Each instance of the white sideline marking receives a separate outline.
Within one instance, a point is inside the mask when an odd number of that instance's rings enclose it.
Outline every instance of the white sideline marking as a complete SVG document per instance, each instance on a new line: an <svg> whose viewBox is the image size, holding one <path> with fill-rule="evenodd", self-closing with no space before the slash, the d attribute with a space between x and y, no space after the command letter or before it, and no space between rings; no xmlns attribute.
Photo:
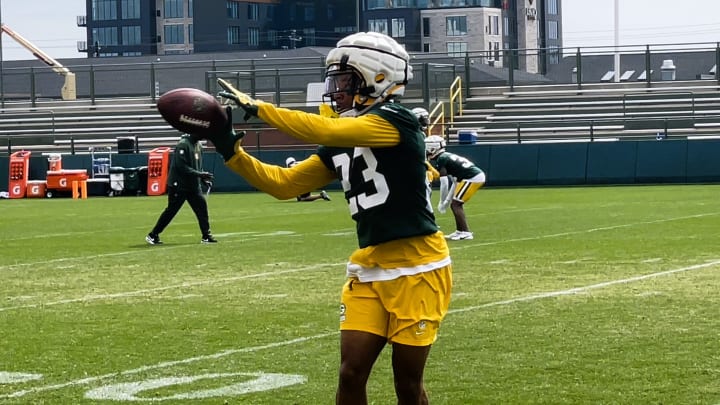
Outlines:
<svg viewBox="0 0 720 405"><path fill-rule="evenodd" d="M42 303L21 305L6 307L0 307L0 312L4 312L12 310L43 307L75 303L83 303L100 300L138 296L174 289L184 288L205 285L227 283L245 279L260 278L281 274L287 274L327 267L345 265L346 261L341 263L334 263L320 264L299 268L283 270L279 270L218 279L214 279L192 282L186 282L174 285L131 291L109 294L99 294L89 295L78 298L61 300Z"/></svg>
<svg viewBox="0 0 720 405"><path fill-rule="evenodd" d="M500 240L498 241L473 243L460 245L451 245L451 250L456 250L474 247L496 245L506 243L518 242L563 237L581 234L625 228L641 225L646 225L680 220L700 218L708 216L714 216L720 214L720 212L712 212L714 213L709 213L662 219L656 220L622 224L603 227L593 228L582 230L565 232L538 236Z"/></svg>
<svg viewBox="0 0 720 405"><path fill-rule="evenodd" d="M642 261L641 263L653 263L662 261L662 258L650 258L652 259L647 259Z"/></svg>
<svg viewBox="0 0 720 405"><path fill-rule="evenodd" d="M511 299L451 310L447 313L460 313L479 309L511 304L519 302L531 301L539 299L555 297L567 295L572 295L610 286L630 283L668 275L711 267L720 265L720 260L715 260L710 262L680 268L622 279L609 281L580 287L557 291L532 294L527 296L514 298Z"/></svg>
<svg viewBox="0 0 720 405"><path fill-rule="evenodd" d="M340 332L335 331L258 346L236 349L230 349L212 354L193 357L180 360L162 362L129 370L76 380L58 384L44 386L17 391L9 394L1 394L0 398L15 398L35 393L91 383L114 377L131 375L153 370L192 363L198 361L221 358L230 355L241 353L249 353L310 341L336 335ZM534 294L468 307L448 310L448 314L460 313L498 306L508 305L520 302L527 302L541 299L575 294L615 285L630 283L643 280L716 266L720 264L720 260L713 261L681 268L595 284L563 290Z"/></svg>

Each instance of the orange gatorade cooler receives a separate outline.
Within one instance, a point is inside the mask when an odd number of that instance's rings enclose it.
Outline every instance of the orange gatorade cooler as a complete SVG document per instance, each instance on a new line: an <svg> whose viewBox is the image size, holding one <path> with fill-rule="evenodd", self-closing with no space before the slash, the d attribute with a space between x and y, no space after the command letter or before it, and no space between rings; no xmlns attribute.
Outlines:
<svg viewBox="0 0 720 405"><path fill-rule="evenodd" d="M26 194L27 198L44 198L46 193L46 180L31 180L27 182L27 187Z"/></svg>
<svg viewBox="0 0 720 405"><path fill-rule="evenodd" d="M9 190L9 199L25 198L28 180L30 151L18 151L10 155L9 166L9 180L8 184Z"/></svg>
<svg viewBox="0 0 720 405"><path fill-rule="evenodd" d="M171 148L165 147L161 147L150 150L148 157L148 163L147 196L154 196L166 194L167 178L169 167L170 152Z"/></svg>
<svg viewBox="0 0 720 405"><path fill-rule="evenodd" d="M46 187L48 196L52 196L52 191L65 192L73 192L73 181L80 182L86 181L88 178L87 169L74 169L71 170L47 171L47 183Z"/></svg>

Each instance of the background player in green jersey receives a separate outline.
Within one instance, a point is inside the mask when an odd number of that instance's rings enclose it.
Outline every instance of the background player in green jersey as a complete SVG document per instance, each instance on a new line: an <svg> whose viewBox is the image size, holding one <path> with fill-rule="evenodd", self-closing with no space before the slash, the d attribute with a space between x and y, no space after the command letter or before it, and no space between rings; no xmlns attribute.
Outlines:
<svg viewBox="0 0 720 405"><path fill-rule="evenodd" d="M473 234L469 229L463 205L484 185L486 178L485 173L469 160L461 156L445 151L446 145L444 138L434 135L425 139L427 157L440 174L439 180L441 184L440 201L438 205L438 211L443 214L449 204L454 216L456 227L456 231L445 237L451 240L473 240Z"/></svg>
<svg viewBox="0 0 720 405"><path fill-rule="evenodd" d="M391 344L395 393L400 404L427 404L428 399L423 382L423 375L430 350L449 305L452 282L451 264L448 246L434 219L426 176L424 134L414 113L391 100L404 93L405 84L413 77L409 56L403 47L387 35L369 32L352 34L338 42L326 58L326 90L323 98L328 99L338 117L332 117L281 108L251 98L221 79L219 83L225 90L221 95L234 101L244 112L246 117L254 116L298 139L321 145L314 154L291 168L265 164L244 151L230 127L225 134L217 134L210 139L226 160L226 165L256 187L282 200L325 186L335 179L340 180L352 219L356 221L358 246L350 256L346 270L347 280L342 290L340 324L340 364L336 404L367 404L366 385L375 361L386 345Z"/></svg>

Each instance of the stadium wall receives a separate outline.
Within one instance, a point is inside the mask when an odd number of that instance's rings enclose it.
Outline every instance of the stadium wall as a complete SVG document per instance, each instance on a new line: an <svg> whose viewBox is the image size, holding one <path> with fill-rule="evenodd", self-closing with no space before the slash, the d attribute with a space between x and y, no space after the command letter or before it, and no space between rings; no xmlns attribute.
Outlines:
<svg viewBox="0 0 720 405"><path fill-rule="evenodd" d="M629 141L572 143L498 144L454 145L448 147L448 151L464 156L473 161L487 173L489 186L517 186L623 184L701 183L720 182L720 140L660 140L656 141ZM225 167L222 157L215 153L204 153L204 168L215 173L214 191L221 192L249 191L254 190L248 183ZM312 149L290 151L252 151L253 155L264 161L282 166L289 155L301 160L313 153ZM147 154L113 154L112 165L129 168L147 166ZM62 166L66 169L86 169L91 173L91 160L89 155L63 155ZM44 156L31 156L29 178L33 180L45 179L48 164ZM7 190L8 181L9 157L1 157L0 162L0 190ZM331 188L341 188L337 182Z"/></svg>

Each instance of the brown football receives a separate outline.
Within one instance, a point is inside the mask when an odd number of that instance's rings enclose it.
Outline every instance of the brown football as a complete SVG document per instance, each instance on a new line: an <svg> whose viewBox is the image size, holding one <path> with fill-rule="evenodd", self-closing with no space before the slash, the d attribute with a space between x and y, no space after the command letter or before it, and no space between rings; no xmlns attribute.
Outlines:
<svg viewBox="0 0 720 405"><path fill-rule="evenodd" d="M160 96L157 102L157 109L165 120L173 127L181 132L206 137L220 132L224 129L228 119L225 109L214 96L198 89L190 88L179 88L167 92Z"/></svg>

